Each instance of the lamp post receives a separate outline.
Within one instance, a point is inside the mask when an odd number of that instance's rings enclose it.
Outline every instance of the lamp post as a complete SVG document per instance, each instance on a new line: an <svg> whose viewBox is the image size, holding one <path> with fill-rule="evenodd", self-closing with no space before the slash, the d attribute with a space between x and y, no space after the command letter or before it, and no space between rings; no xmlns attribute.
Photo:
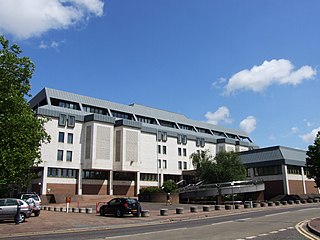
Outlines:
<svg viewBox="0 0 320 240"><path fill-rule="evenodd" d="M234 210L234 182L231 182L232 192L232 204Z"/></svg>

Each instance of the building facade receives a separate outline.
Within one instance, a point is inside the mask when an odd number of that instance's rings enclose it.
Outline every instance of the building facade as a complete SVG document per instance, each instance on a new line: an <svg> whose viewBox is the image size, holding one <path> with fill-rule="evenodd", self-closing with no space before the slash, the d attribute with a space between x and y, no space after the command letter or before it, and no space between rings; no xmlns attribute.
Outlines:
<svg viewBox="0 0 320 240"><path fill-rule="evenodd" d="M40 178L34 180L32 187L34 191L44 194L54 194L77 195L88 194L133 196L139 193L139 189L150 186L161 186L164 181L171 179L178 182L182 179L182 171L194 170L189 156L194 152L208 150L213 155L220 151L233 151L237 152L246 151L257 148L246 133L187 118L183 115L136 104L126 105L111 102L53 89L45 88L29 101L30 107L35 110L38 116L50 118L44 127L51 137L51 142L41 146L42 162L36 169Z"/></svg>
<svg viewBox="0 0 320 240"><path fill-rule="evenodd" d="M297 149L280 146L274 146L272 147L262 148L241 152L240 157L247 170L247 178L254 180L263 179L265 186L264 196L266 200L268 200L279 195L306 195L319 194L319 189L315 187L315 183L313 179L308 178L305 170L306 158L306 151Z"/></svg>

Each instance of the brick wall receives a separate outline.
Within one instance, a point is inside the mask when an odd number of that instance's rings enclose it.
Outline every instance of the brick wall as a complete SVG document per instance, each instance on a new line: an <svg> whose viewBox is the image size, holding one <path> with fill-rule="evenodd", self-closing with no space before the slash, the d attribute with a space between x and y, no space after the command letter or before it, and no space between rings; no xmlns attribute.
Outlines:
<svg viewBox="0 0 320 240"><path fill-rule="evenodd" d="M318 194L318 189L314 187L316 186L316 185L314 181L306 181L305 186L306 184L306 194Z"/></svg>
<svg viewBox="0 0 320 240"><path fill-rule="evenodd" d="M265 189L264 196L266 200L270 199L278 195L283 195L284 193L283 181L279 180L275 181L268 181L264 182L265 184Z"/></svg>
<svg viewBox="0 0 320 240"><path fill-rule="evenodd" d="M86 194L99 195L107 195L107 186L102 184L83 184L82 187L82 194Z"/></svg>
<svg viewBox="0 0 320 240"><path fill-rule="evenodd" d="M288 181L289 183L289 190L290 194L299 195L304 194L303 185L303 181L295 180L290 180Z"/></svg>
<svg viewBox="0 0 320 240"><path fill-rule="evenodd" d="M50 194L59 194L76 195L77 193L77 184L47 184L47 190L50 189Z"/></svg>

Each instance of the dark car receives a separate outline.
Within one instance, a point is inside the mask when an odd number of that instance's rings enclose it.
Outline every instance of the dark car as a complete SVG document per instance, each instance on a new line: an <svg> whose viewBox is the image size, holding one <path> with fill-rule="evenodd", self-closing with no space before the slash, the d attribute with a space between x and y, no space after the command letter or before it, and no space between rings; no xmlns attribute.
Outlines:
<svg viewBox="0 0 320 240"><path fill-rule="evenodd" d="M28 204L24 201L20 199L10 198L1 198L0 201L0 220L15 220L17 217L17 210L18 204L20 207L20 216L19 220L20 223L24 222L26 218L29 218L31 214L31 210Z"/></svg>
<svg viewBox="0 0 320 240"><path fill-rule="evenodd" d="M138 200L133 198L114 198L107 203L101 206L99 210L100 215L103 216L107 214L113 214L118 217L120 217L124 215L125 214L132 214L135 216L140 216L141 212L141 206Z"/></svg>

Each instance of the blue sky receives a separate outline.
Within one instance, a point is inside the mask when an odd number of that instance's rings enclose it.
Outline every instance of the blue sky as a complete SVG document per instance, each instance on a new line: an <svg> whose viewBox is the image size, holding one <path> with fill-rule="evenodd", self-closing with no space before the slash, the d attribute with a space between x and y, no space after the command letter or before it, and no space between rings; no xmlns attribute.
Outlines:
<svg viewBox="0 0 320 240"><path fill-rule="evenodd" d="M125 104L137 103L183 114L190 118L246 131L254 142L261 147L277 145L306 149L308 145L313 143L316 132L320 130L320 113L318 106L320 84L318 71L320 51L320 1L316 0L259 0L202 0L198 1L184 0L51 0L0 0L0 33L5 35L10 41L18 43L23 51L23 55L29 56L36 65L36 70L31 82L33 95L45 87L49 87Z"/></svg>

